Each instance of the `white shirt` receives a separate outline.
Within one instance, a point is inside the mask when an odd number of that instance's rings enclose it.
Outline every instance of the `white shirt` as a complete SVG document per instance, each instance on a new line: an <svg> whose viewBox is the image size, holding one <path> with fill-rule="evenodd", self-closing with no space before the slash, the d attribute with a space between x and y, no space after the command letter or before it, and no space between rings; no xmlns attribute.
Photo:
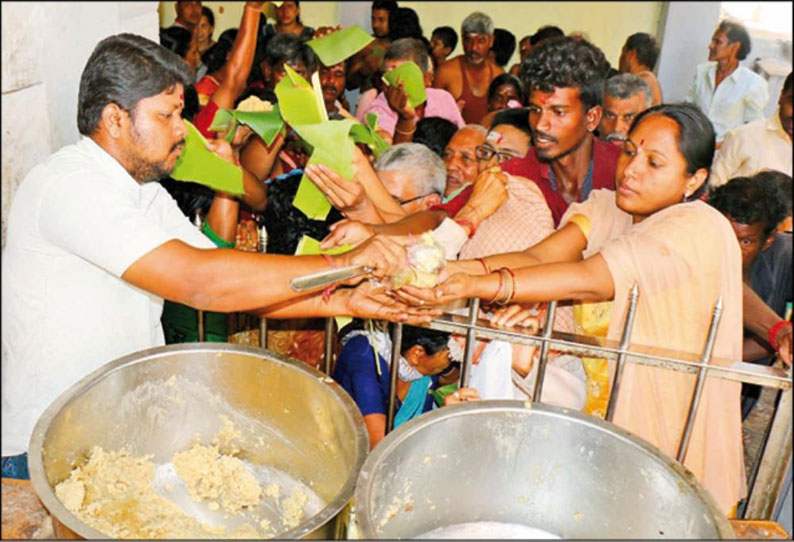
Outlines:
<svg viewBox="0 0 794 542"><path fill-rule="evenodd" d="M762 119L764 109L768 101L768 84L761 76L742 66L738 67L715 88L717 62L713 61L698 65L690 90L684 101L698 105L712 122L716 133L718 142L722 140L726 132L747 123Z"/></svg>
<svg viewBox="0 0 794 542"><path fill-rule="evenodd" d="M90 138L82 138L78 143L64 147L31 170L18 189L9 214L6 246L2 261L2 456L26 452L33 428L41 414L60 394L105 363L136 351L165 344L160 322L163 300L122 280L121 276L133 262L169 240L178 239L198 248L215 248L184 216L168 193L157 183L138 184L119 163Z"/></svg>
<svg viewBox="0 0 794 542"><path fill-rule="evenodd" d="M764 169L777 170L792 176L792 140L782 127L778 110L768 119L762 119L729 131L725 136L721 149L716 153L709 182L710 186L719 186L736 177L753 175Z"/></svg>

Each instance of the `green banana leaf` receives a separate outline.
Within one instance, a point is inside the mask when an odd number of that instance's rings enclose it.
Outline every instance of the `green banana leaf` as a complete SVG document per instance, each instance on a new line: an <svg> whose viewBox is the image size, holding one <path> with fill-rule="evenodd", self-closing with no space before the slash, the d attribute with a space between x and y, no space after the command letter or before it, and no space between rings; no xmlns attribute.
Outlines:
<svg viewBox="0 0 794 542"><path fill-rule="evenodd" d="M244 124L250 127L253 132L263 139L268 146L272 144L278 133L284 129L284 123L277 105L270 111L255 112L247 111L240 111L225 109L218 109L209 130L221 132L232 126L226 139L231 142L233 138L238 124Z"/></svg>
<svg viewBox="0 0 794 542"><path fill-rule="evenodd" d="M241 169L233 164L228 162L206 148L207 141L193 124L185 120L187 131L183 150L171 174L172 178L179 181L188 181L198 183L218 191L222 191L236 196L244 194L243 179L243 173Z"/></svg>
<svg viewBox="0 0 794 542"><path fill-rule="evenodd" d="M391 86L399 86L400 82L405 81L405 91L408 97L408 105L415 108L425 102L427 98L422 70L413 62L409 61L402 64L393 70L391 70L383 75L383 79Z"/></svg>
<svg viewBox="0 0 794 542"><path fill-rule="evenodd" d="M322 101L318 104L314 89L309 83L287 65L285 65L287 76L283 78L275 88L275 92L282 118L293 128L300 125L321 123L327 120L327 113Z"/></svg>
<svg viewBox="0 0 794 542"><path fill-rule="evenodd" d="M376 159L391 146L377 133L378 125L378 117L377 113L367 113L365 124L355 124L351 129L350 134L354 142L366 144L372 151Z"/></svg>
<svg viewBox="0 0 794 542"><path fill-rule="evenodd" d="M367 33L361 27L353 26L326 35L319 38L310 40L307 45L311 47L325 66L332 66L345 60L361 50L375 39Z"/></svg>

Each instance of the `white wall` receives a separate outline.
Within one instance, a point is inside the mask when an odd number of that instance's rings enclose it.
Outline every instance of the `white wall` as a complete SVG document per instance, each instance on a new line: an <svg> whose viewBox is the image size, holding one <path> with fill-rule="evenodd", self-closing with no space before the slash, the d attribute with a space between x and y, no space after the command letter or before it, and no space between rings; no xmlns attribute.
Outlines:
<svg viewBox="0 0 794 542"><path fill-rule="evenodd" d="M719 21L720 7L719 2L669 2L661 44L661 52L658 64L657 75L664 94L664 102L682 101L689 90L697 65L707 61L708 57L708 44Z"/></svg>
<svg viewBox="0 0 794 542"><path fill-rule="evenodd" d="M158 41L157 2L1 2L2 23L2 246L5 246L7 214L16 188L30 169L60 147L77 141L79 135L76 124L77 99L82 69L97 43L106 36L122 32L131 32Z"/></svg>

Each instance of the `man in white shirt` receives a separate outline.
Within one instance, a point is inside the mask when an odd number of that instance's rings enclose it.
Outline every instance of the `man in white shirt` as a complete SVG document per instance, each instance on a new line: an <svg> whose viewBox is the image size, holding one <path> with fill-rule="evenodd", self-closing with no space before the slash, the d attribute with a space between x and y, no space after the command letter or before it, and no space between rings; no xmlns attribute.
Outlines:
<svg viewBox="0 0 794 542"><path fill-rule="evenodd" d="M778 110L768 119L762 119L732 130L726 134L722 146L715 156L709 181L712 187L720 186L737 177L749 177L764 169L777 170L792 176L792 73L789 73L785 80L778 103Z"/></svg>
<svg viewBox="0 0 794 542"><path fill-rule="evenodd" d="M393 273L405 264L405 249L383 238L339 257L287 257L215 248L184 217L173 200L156 181L172 170L184 144L186 126L181 118L183 86L194 81L191 71L175 54L140 36L122 34L100 41L89 59L81 77L78 108L78 128L83 137L78 143L66 146L30 171L19 187L10 210L6 248L2 260L2 448L4 478L6 464L27 463L24 455L35 423L47 406L76 382L109 361L135 351L164 344L160 320L164 298L200 309L225 312L254 311L276 318L346 315L399 320L405 307L391 304L367 286L337 289L326 302L319 296L293 293L288 282L296 276L351 264L373 266L377 276ZM227 161L233 161L229 145L215 140L210 147Z"/></svg>
<svg viewBox="0 0 794 542"><path fill-rule="evenodd" d="M718 146L722 141L726 132L747 123L762 119L764 109L768 100L768 86L766 81L759 75L738 64L745 59L751 50L751 41L748 31L739 23L725 20L721 22L715 31L709 46L709 62L698 66L689 92L684 101L698 105L712 122L716 133Z"/></svg>

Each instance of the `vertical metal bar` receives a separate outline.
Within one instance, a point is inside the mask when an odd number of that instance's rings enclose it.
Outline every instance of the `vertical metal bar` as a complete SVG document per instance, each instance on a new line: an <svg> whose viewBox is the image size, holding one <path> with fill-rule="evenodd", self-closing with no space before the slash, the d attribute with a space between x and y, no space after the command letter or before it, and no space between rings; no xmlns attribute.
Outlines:
<svg viewBox="0 0 794 542"><path fill-rule="evenodd" d="M390 377L389 398L387 414L386 435L393 429L394 424L397 389L397 383L399 363L401 352L403 323L395 323L392 338L392 346L390 372Z"/></svg>
<svg viewBox="0 0 794 542"><path fill-rule="evenodd" d="M332 371L333 353L333 349L335 337L335 322L334 318L330 317L326 319L324 346L324 361L323 372L330 377Z"/></svg>
<svg viewBox="0 0 794 542"><path fill-rule="evenodd" d="M197 313L197 339L200 343L205 341L204 315L204 311L198 308ZM201 208L196 208L194 211L193 223L200 231L203 225L203 219L202 212Z"/></svg>
<svg viewBox="0 0 794 542"><path fill-rule="evenodd" d="M541 350L532 401L539 402L541 397L547 361L548 353L550 346L548 340L551 336L556 313L557 301L551 301L548 306L546 321L542 336L543 340L541 346Z"/></svg>
<svg viewBox="0 0 794 542"><path fill-rule="evenodd" d="M782 392L774 414L769 434L754 483L749 490L748 504L744 516L754 519L772 520L779 501L783 497L782 492L787 470L792 460L792 388Z"/></svg>
<svg viewBox="0 0 794 542"><path fill-rule="evenodd" d="M629 303L625 321L619 346L620 352L616 361L614 378L610 390L606 415L606 420L612 421L617 400L619 390L622 380L627 352L633 327L639 294L638 288L638 284L635 282L629 294Z"/></svg>
<svg viewBox="0 0 794 542"><path fill-rule="evenodd" d="M264 316L260 318L259 327L259 344L261 348L267 348L267 342L268 344L267 335L267 320Z"/></svg>
<svg viewBox="0 0 794 542"><path fill-rule="evenodd" d="M686 451L691 435L697 410L702 394L707 374L707 366L710 360L716 336L717 329L720 321L723 308L722 296L717 301L714 307L708 335L700 361L700 366L697 373L697 379L695 388L689 409L686 423L676 458L679 463L683 463L686 455Z"/></svg>
<svg viewBox="0 0 794 542"><path fill-rule="evenodd" d="M748 491L753 487L757 478L760 465L765 450L771 434L772 424L777 413L777 406L779 403L782 391L778 390L775 394L775 398L774 403L775 407L772 418L767 425L764 431L763 437L758 449L753 459L753 465L750 471L747 483ZM743 499L740 503L738 510L737 518L742 519L746 518L746 512L749 503L747 499ZM757 402L761 402L761 396Z"/></svg>
<svg viewBox="0 0 794 542"><path fill-rule="evenodd" d="M459 382L459 388L467 387L471 369L476 342L475 332L473 328L469 327L466 334L466 340L464 352L464 360L461 368ZM471 298L468 323L471 327L476 324L478 316L480 302L479 298Z"/></svg>

